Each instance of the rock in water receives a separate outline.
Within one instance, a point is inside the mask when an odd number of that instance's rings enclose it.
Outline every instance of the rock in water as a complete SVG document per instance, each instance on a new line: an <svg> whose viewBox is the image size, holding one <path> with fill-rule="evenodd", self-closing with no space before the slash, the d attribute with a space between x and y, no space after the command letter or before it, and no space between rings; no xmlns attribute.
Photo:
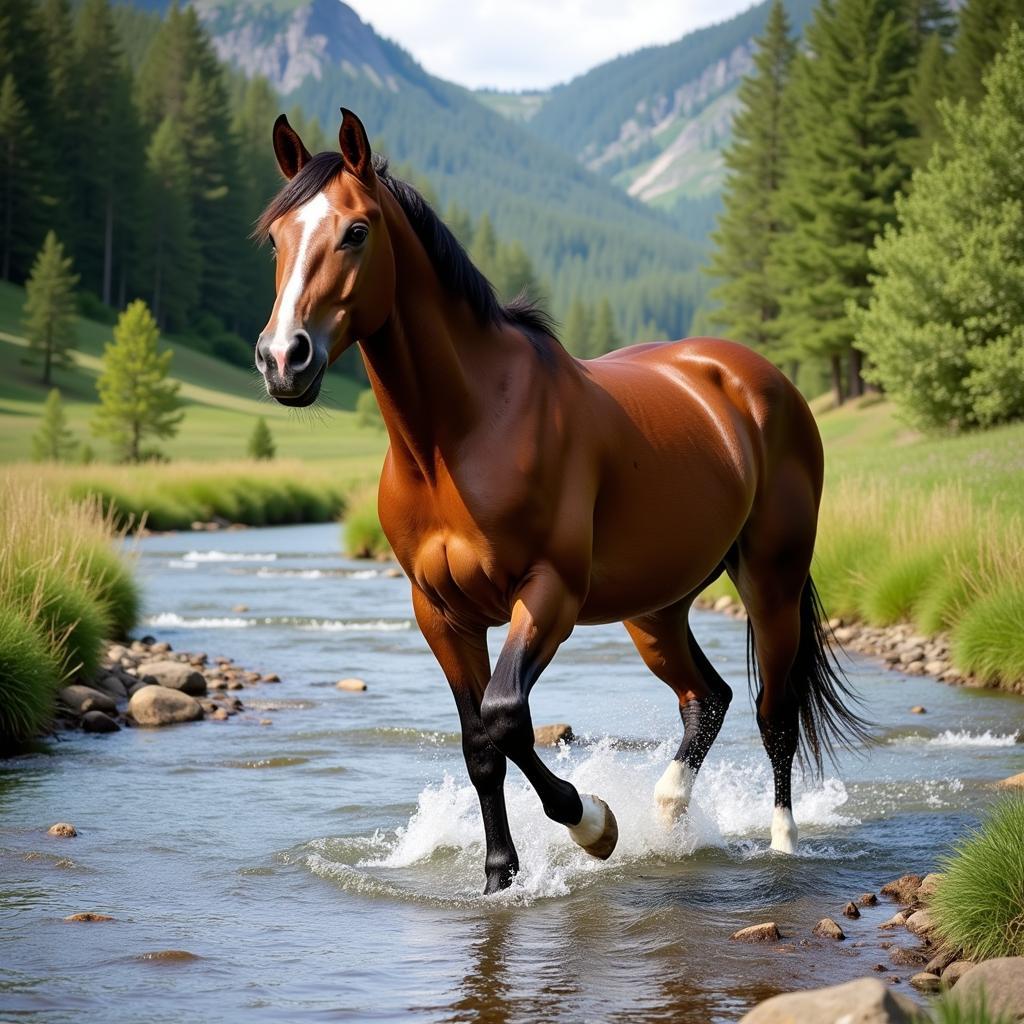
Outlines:
<svg viewBox="0 0 1024 1024"><path fill-rule="evenodd" d="M902 904L912 903L916 898L922 882L921 876L913 874L908 874L884 885L880 890L882 894L894 898L898 902Z"/></svg>
<svg viewBox="0 0 1024 1024"><path fill-rule="evenodd" d="M107 922L115 920L112 916L100 913L90 912L78 912L65 917L63 921L75 923L80 922L86 923L101 922Z"/></svg>
<svg viewBox="0 0 1024 1024"><path fill-rule="evenodd" d="M78 834L74 825L66 822L60 822L51 826L48 830L48 834L55 837L66 838L76 837Z"/></svg>
<svg viewBox="0 0 1024 1024"><path fill-rule="evenodd" d="M88 686L76 684L64 687L59 692L59 701L76 714L81 716L90 711L95 710L115 714L117 709L115 701L110 695Z"/></svg>
<svg viewBox="0 0 1024 1024"><path fill-rule="evenodd" d="M863 893L857 898L856 903L860 906L864 907L877 905L878 901L877 896L873 893Z"/></svg>
<svg viewBox="0 0 1024 1024"><path fill-rule="evenodd" d="M556 746L561 742L570 743L574 738L572 727L564 722L538 726L534 730L534 741L536 746Z"/></svg>
<svg viewBox="0 0 1024 1024"><path fill-rule="evenodd" d="M205 677L191 665L181 662L169 660L146 663L145 668L145 674L153 678L158 685L193 696L205 695L207 688Z"/></svg>
<svg viewBox="0 0 1024 1024"><path fill-rule="evenodd" d="M1024 789L1024 772L1018 774L1002 780L997 783L997 788L1010 789Z"/></svg>
<svg viewBox="0 0 1024 1024"><path fill-rule="evenodd" d="M910 980L911 986L920 991L930 993L938 992L940 985L940 980L938 975L926 972L922 972L912 976Z"/></svg>
<svg viewBox="0 0 1024 1024"><path fill-rule="evenodd" d="M893 993L888 985L874 978L864 978L833 987L785 994L774 997L760 1004L742 1018L741 1024L837 1024L841 1021L845 1024L911 1024L916 1018L916 1009L910 1001Z"/></svg>
<svg viewBox="0 0 1024 1024"><path fill-rule="evenodd" d="M1001 1014L1013 1021L1024 1020L1024 957L1009 957L989 960L976 965L961 977L954 990L952 998L965 1008L977 1004L984 994L986 1008L991 1015Z"/></svg>
<svg viewBox="0 0 1024 1024"><path fill-rule="evenodd" d="M361 692L367 690L367 684L361 679L350 677L341 680L337 682L336 687L340 690L355 692Z"/></svg>
<svg viewBox="0 0 1024 1024"><path fill-rule="evenodd" d="M950 988L957 984L964 976L976 966L972 961L962 960L955 961L946 967L941 974L941 978L943 985Z"/></svg>
<svg viewBox="0 0 1024 1024"><path fill-rule="evenodd" d="M183 692L158 685L143 686L134 693L129 702L128 712L139 726L161 726L197 720L203 717L203 709L195 698Z"/></svg>
<svg viewBox="0 0 1024 1024"><path fill-rule="evenodd" d="M917 893L917 899L926 902L933 896L938 886L944 878L944 875L940 873L929 873L922 881Z"/></svg>
<svg viewBox="0 0 1024 1024"><path fill-rule="evenodd" d="M847 903L843 910L843 915L850 919L857 919L861 916L856 904L851 901Z"/></svg>
<svg viewBox="0 0 1024 1024"><path fill-rule="evenodd" d="M781 940L782 936L775 922L767 922L743 928L735 932L730 936L731 940L748 943L769 943Z"/></svg>
<svg viewBox="0 0 1024 1024"><path fill-rule="evenodd" d="M915 935L924 936L934 930L935 926L935 922L931 914L928 910L919 910L914 913L907 919L906 924L907 929Z"/></svg>
<svg viewBox="0 0 1024 1024"><path fill-rule="evenodd" d="M120 726L112 718L100 711L96 710L86 712L82 719L82 727L85 732L96 733L107 733L120 731Z"/></svg>
<svg viewBox="0 0 1024 1024"><path fill-rule="evenodd" d="M819 921L815 926L813 930L813 934L819 937L834 940L844 940L846 937L841 927L833 919L826 917Z"/></svg>

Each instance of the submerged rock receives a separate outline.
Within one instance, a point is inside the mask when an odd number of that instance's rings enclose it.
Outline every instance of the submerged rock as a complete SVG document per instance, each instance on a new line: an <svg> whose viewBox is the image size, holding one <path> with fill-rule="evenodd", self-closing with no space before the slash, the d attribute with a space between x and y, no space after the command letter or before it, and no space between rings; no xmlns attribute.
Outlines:
<svg viewBox="0 0 1024 1024"><path fill-rule="evenodd" d="M116 721L101 711L94 710L86 712L82 719L82 727L85 732L94 733L109 733L121 730Z"/></svg>
<svg viewBox="0 0 1024 1024"><path fill-rule="evenodd" d="M887 985L875 978L862 978L845 984L814 990L790 993L776 996L760 1004L742 1018L740 1024L833 1024L840 1021L846 1024L911 1024L916 1016L915 1006L908 1000L893 993Z"/></svg>
<svg viewBox="0 0 1024 1024"><path fill-rule="evenodd" d="M201 959L198 955L185 950L165 950L146 952L138 955L137 959L141 961L156 962L187 962Z"/></svg>
<svg viewBox="0 0 1024 1024"><path fill-rule="evenodd" d="M78 834L74 825L67 822L57 822L48 829L48 834L55 837L66 838L76 837Z"/></svg>
<svg viewBox="0 0 1024 1024"><path fill-rule="evenodd" d="M342 679L336 683L336 688L340 690L352 692L361 692L367 690L367 684L361 679L352 677Z"/></svg>
<svg viewBox="0 0 1024 1024"><path fill-rule="evenodd" d="M111 916L106 914L93 912L80 912L69 915L64 918L64 922L79 923L109 922L116 920Z"/></svg>
<svg viewBox="0 0 1024 1024"><path fill-rule="evenodd" d="M1002 1014L1014 1021L1024 1020L1024 957L995 958L978 964L962 975L954 990L952 998L963 1007L973 1005L984 998L987 1011L993 1015Z"/></svg>
<svg viewBox="0 0 1024 1024"><path fill-rule="evenodd" d="M128 709L130 716L141 726L156 727L197 720L203 717L203 709L195 698L183 692L156 685L158 686L145 686L136 691L131 698Z"/></svg>
<svg viewBox="0 0 1024 1024"><path fill-rule="evenodd" d="M781 940L782 936L775 922L767 922L746 927L735 932L730 936L730 940L748 943L769 943Z"/></svg>
<svg viewBox="0 0 1024 1024"><path fill-rule="evenodd" d="M554 723L556 724L541 725L534 728L534 741L536 746L557 746L560 742L571 743L574 738L572 727L566 723Z"/></svg>
<svg viewBox="0 0 1024 1024"><path fill-rule="evenodd" d="M834 919L827 917L820 920L815 926L813 930L813 934L819 937L834 940L844 940L846 937L842 929Z"/></svg>
<svg viewBox="0 0 1024 1024"><path fill-rule="evenodd" d="M146 675L152 677L158 685L192 696L200 696L206 693L207 686L205 677L191 665L182 662L169 660L148 663L145 667Z"/></svg>

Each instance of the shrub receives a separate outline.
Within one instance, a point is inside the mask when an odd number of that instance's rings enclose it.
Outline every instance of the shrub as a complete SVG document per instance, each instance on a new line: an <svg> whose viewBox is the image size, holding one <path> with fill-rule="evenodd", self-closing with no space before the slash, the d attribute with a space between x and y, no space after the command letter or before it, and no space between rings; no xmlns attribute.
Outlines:
<svg viewBox="0 0 1024 1024"><path fill-rule="evenodd" d="M384 422L376 398L372 389L365 389L358 395L355 407L357 426L365 429L384 430Z"/></svg>
<svg viewBox="0 0 1024 1024"><path fill-rule="evenodd" d="M53 639L40 630L32 600L25 609L14 609L6 596L0 607L0 754L7 753L18 744L31 739L45 729L52 717L56 692L62 677L60 665L54 655L55 645Z"/></svg>
<svg viewBox="0 0 1024 1024"><path fill-rule="evenodd" d="M956 665L990 682L1012 684L1024 678L1024 584L1008 584L992 593L979 597L971 603L955 626L952 633L952 646Z"/></svg>
<svg viewBox="0 0 1024 1024"><path fill-rule="evenodd" d="M999 802L980 828L961 840L943 863L944 876L930 903L938 934L950 947L962 948L966 958L975 960L1024 955L1024 797L1016 796Z"/></svg>
<svg viewBox="0 0 1024 1024"><path fill-rule="evenodd" d="M373 487L357 492L350 501L346 510L343 528L345 549L350 557L359 558L383 557L390 553L390 546L380 524L377 508L377 488Z"/></svg>

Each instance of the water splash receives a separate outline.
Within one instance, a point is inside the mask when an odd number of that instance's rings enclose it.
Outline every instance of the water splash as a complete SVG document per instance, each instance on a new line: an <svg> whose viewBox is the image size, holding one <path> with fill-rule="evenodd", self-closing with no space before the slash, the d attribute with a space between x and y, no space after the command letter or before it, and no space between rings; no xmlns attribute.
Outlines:
<svg viewBox="0 0 1024 1024"><path fill-rule="evenodd" d="M1011 746L1017 743L1020 734L1016 732L1005 734L1001 734L988 730L982 733L973 733L967 730L946 730L928 741L930 745L956 747L1002 747Z"/></svg>

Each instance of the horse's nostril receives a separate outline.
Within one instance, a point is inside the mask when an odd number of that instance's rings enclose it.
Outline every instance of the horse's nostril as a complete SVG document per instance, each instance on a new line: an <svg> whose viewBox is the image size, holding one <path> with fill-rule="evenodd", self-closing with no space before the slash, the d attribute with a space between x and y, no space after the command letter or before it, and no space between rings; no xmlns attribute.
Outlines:
<svg viewBox="0 0 1024 1024"><path fill-rule="evenodd" d="M305 370L311 363L313 356L313 346L309 336L305 331L301 330L296 332L288 347L286 354L286 361L289 369L295 373Z"/></svg>

